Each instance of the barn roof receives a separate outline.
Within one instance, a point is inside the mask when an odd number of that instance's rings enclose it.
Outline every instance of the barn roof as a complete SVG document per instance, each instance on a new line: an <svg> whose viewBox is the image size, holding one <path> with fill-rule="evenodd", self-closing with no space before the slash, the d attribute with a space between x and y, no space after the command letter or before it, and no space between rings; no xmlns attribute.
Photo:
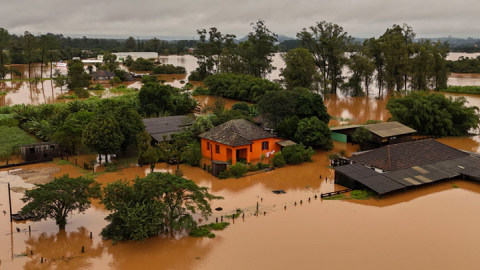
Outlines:
<svg viewBox="0 0 480 270"><path fill-rule="evenodd" d="M364 153L353 156L350 159L355 162L387 171L394 171L411 168L411 167L427 165L453 159L469 156L469 154L431 139L429 140L421 140L389 145Z"/></svg>
<svg viewBox="0 0 480 270"><path fill-rule="evenodd" d="M230 146L238 146L252 144L251 141L256 140L275 137L274 135L266 131L262 128L255 125L246 120L242 119L235 119L229 121L210 130L198 136L199 137L219 143Z"/></svg>

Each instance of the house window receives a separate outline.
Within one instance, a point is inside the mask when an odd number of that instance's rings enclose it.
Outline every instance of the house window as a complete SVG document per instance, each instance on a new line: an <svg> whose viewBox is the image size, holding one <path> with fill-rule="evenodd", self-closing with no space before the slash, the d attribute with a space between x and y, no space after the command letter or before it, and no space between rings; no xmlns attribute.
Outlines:
<svg viewBox="0 0 480 270"><path fill-rule="evenodd" d="M218 154L220 154L220 146L219 145L215 145L215 152Z"/></svg>
<svg viewBox="0 0 480 270"><path fill-rule="evenodd" d="M211 143L207 142L207 150L210 150L210 144Z"/></svg>
<svg viewBox="0 0 480 270"><path fill-rule="evenodd" d="M35 148L30 148L30 154L35 154Z"/></svg>
<svg viewBox="0 0 480 270"><path fill-rule="evenodd" d="M250 144L250 152L253 152L253 146L254 145Z"/></svg>
<svg viewBox="0 0 480 270"><path fill-rule="evenodd" d="M265 150L269 150L269 146L268 141L264 141L266 142L262 142L262 151Z"/></svg>

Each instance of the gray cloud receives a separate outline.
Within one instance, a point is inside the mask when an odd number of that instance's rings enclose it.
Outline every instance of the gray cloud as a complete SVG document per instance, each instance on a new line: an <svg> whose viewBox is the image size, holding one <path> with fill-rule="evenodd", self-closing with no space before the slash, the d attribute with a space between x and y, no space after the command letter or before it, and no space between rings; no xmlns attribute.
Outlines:
<svg viewBox="0 0 480 270"><path fill-rule="evenodd" d="M118 37L139 36L144 38L155 37L178 37L187 38L196 37L195 30L202 28L216 27L223 33L230 33L242 37L251 30L250 24L260 19L265 20L268 28L276 33L294 37L302 28L312 26L318 21L327 21L339 24L352 36L361 37L380 36L389 26L406 23L412 26L418 37L444 37L450 35L454 37L480 37L478 13L480 2L476 0L441 1L425 0L405 0L401 1L381 0L343 0L327 1L299 0L295 1L285 0L270 1L262 0L245 0L241 1L223 0L206 0L190 1L180 0L168 1L136 0L105 0L95 1L73 0L43 0L39 1L29 0L0 0L0 26L13 33L20 34L27 30L35 34L48 32L74 36L102 37Z"/></svg>

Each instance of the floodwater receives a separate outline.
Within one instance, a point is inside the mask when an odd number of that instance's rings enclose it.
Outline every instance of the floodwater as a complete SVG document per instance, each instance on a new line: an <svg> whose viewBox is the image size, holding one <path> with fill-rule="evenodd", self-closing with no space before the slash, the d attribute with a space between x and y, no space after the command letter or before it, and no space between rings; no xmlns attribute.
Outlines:
<svg viewBox="0 0 480 270"><path fill-rule="evenodd" d="M223 207L222 212L215 211L209 222L220 216L230 214L240 207L245 213L245 218L236 219L226 230L216 233L217 237L212 239L175 236L152 237L143 243L127 242L112 245L110 241L103 241L98 234L107 223L104 219L108 212L95 201L85 214L75 214L70 217L65 231L60 233L52 220L37 222L15 222L11 226L7 215L0 215L0 259L5 269L142 269L313 269L333 267L343 269L477 269L480 263L477 251L480 246L480 236L476 230L480 225L480 211L477 206L480 201L480 184L458 180L445 182L378 199L333 201L314 199L314 195L343 188L333 183L333 170L327 168L326 153L320 152L313 157L313 162L279 169L238 179L219 180L200 169L181 165L186 178L194 180L197 184L209 187L211 192L226 199L212 202L212 208ZM97 180L104 185L118 179L132 179L145 176L149 168L134 167L111 173L98 175ZM37 164L22 167L24 170L58 166L61 170L55 176L67 173L75 177L85 173L79 168L71 165ZM0 208L8 212L8 198L5 184L0 184ZM22 193L12 191L13 211L18 211L23 204L20 200ZM359 150L350 144L335 143L335 151L345 150L349 153ZM164 164L158 164L156 171L172 171ZM270 191L283 188L287 193L282 195L275 195ZM254 216L255 206L258 201L260 206L261 216ZM83 245L86 253L80 253ZM88 237L93 232L93 240ZM33 231L28 232L29 225Z"/></svg>
<svg viewBox="0 0 480 270"><path fill-rule="evenodd" d="M35 105L44 103L65 102L69 100L59 100L58 98L61 94L60 88L54 86L51 81L47 81L42 84L41 83L17 82L0 82L0 91L4 91L8 94L0 97L0 106L19 104L33 104ZM199 66L195 57L191 55L171 55L169 56L159 56L159 62L163 64L171 64L177 66L182 66L186 68L187 74L168 74L158 75L159 80L165 80L166 84L181 88L188 82L188 75ZM480 74L466 74L452 73L448 80L448 85L480 85ZM271 80L277 80L281 79L280 72L285 65L280 53L274 55L272 64L276 68L267 78ZM450 60L454 60L461 56L468 57L477 57L480 53L450 53L446 58ZM20 70L23 78L28 78L28 65L14 65L14 67ZM36 63L32 65L32 77L40 77L40 64ZM374 83L372 83L370 93L371 97L377 97L378 91ZM43 78L50 78L50 66L44 65L44 69ZM140 89L142 85L139 81L132 83L128 83L128 87ZM102 97L110 97L117 94L106 92L102 93ZM196 82L192 81L193 86L200 86L202 82ZM68 72L66 68L59 68L64 73ZM339 91L338 96L343 98L344 94ZM344 69L344 74L348 75L348 70ZM128 68L121 66L124 70ZM382 99L387 95L384 93ZM67 94L73 94L72 91ZM108 88L110 86L104 85Z"/></svg>
<svg viewBox="0 0 480 270"><path fill-rule="evenodd" d="M327 167L327 153L318 151L311 162L235 179L219 180L201 169L180 165L185 177L209 188L211 193L225 199L212 202L212 209L222 206L223 211L215 211L209 221L199 220L200 223L212 222L217 217L232 214L238 207L244 211L246 217L237 219L224 231L216 232L217 238L193 238L182 235L152 237L143 243L127 242L115 244L101 239L99 233L108 223L103 219L109 214L98 201L92 202L92 207L84 213L70 215L65 231L59 232L53 220L9 223L8 210L7 181L18 188L12 194L13 212L20 211L22 204L23 189L31 187L27 176L35 172L50 173L41 179L66 174L75 177L88 173L74 165L40 164L23 166L21 172L4 169L0 170L0 206L7 214L0 213L0 269L234 269L314 269L325 268L348 269L479 269L480 235L478 231L480 224L480 183L456 180L437 183L404 193L400 192L380 199L356 200L319 200L313 196L344 188L334 184L334 170ZM390 116L385 107L389 97L385 95L383 99L360 97L351 98L331 95L325 99L327 110L334 117L329 124L363 123L369 120L387 120ZM132 180L137 176L142 177L149 173L149 167L130 167L110 173L104 173L101 165L95 170L102 173L95 178L104 185L120 179ZM466 137L437 139L443 143L467 151L480 153L480 135ZM347 154L358 151L358 146L336 142L334 152L345 150ZM465 96L471 105L480 106L480 96L444 93L448 96ZM190 55L169 58L174 65L193 63ZM214 96L195 96L203 107L213 106ZM171 172L175 167L157 163L156 171ZM95 160L97 156L82 156L78 158L78 165ZM225 99L227 109L238 101ZM277 195L270 191L284 189L287 194ZM261 215L253 216L258 201ZM24 100L32 100L28 88ZM36 100L39 105L44 94L39 93ZM83 245L86 253L80 253ZM192 64L187 70L195 69ZM91 231L94 239L89 237Z"/></svg>

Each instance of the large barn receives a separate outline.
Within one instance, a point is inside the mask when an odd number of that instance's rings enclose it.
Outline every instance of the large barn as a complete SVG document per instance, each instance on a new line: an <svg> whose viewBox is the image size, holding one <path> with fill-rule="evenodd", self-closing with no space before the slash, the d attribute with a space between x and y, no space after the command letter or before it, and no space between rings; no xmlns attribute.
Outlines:
<svg viewBox="0 0 480 270"><path fill-rule="evenodd" d="M475 180L480 180L480 160L478 157L457 149L451 147L434 140L419 140L392 145L388 145L377 149L355 155L349 158L354 163L348 165L340 166L335 168L335 182L340 185L354 189L367 187L380 195L399 190L406 190L407 188L429 184L439 181L458 177L469 178Z"/></svg>

